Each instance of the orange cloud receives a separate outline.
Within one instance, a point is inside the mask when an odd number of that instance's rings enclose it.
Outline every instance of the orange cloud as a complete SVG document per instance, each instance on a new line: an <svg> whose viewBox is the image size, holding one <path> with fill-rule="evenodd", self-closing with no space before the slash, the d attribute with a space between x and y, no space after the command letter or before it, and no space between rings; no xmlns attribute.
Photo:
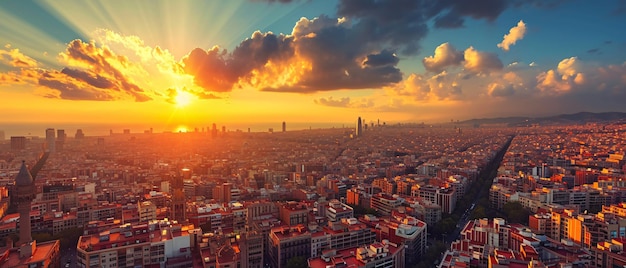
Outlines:
<svg viewBox="0 0 626 268"><path fill-rule="evenodd" d="M17 49L12 49L8 50L11 46L6 45L7 50L4 49L0 49L0 62L12 67L25 68L32 68L37 67L38 64L37 61L23 54Z"/></svg>
<svg viewBox="0 0 626 268"><path fill-rule="evenodd" d="M131 78L125 75L123 71L128 66L132 65L125 56L118 55L105 46L98 47L94 41L87 43L77 39L70 42L67 46L65 51L59 54L60 60L76 68L65 68L61 71L65 76L72 79L56 79L57 83L52 83L46 79L40 79L40 85L52 88L61 91L60 97L67 96L75 96L86 97L93 96L95 100L110 100L116 98L110 98L113 94L103 91L108 90L114 90L131 97L136 101L141 102L153 99L146 94L144 90L134 83ZM66 91L75 92L79 90L84 90L86 94L62 94ZM97 92L101 94L90 94ZM64 76L56 76L59 78ZM81 83L73 83L79 81Z"/></svg>
<svg viewBox="0 0 626 268"><path fill-rule="evenodd" d="M497 46L505 51L509 51L510 47L523 38L526 32L526 27L525 23L521 20L520 20L517 25L513 27L510 29L508 34L504 35L503 40L501 43L497 44Z"/></svg>
<svg viewBox="0 0 626 268"><path fill-rule="evenodd" d="M344 19L332 19L324 16L310 20L303 18L299 20L290 35L276 35L270 32L266 33L256 32L242 43L230 53L215 47L209 50L195 49L182 59L185 72L193 76L196 84L211 92L228 92L238 85L249 85L265 91L310 93L320 91L347 89L379 88L399 82L402 78L402 74L396 66L400 60L393 51L384 49L379 45L356 42L352 26Z"/></svg>
<svg viewBox="0 0 626 268"><path fill-rule="evenodd" d="M476 50L470 46L464 53L464 60L465 58L464 68L469 71L477 73L486 72L494 70L499 70L503 68L503 64L502 63L496 54L485 52L481 52Z"/></svg>

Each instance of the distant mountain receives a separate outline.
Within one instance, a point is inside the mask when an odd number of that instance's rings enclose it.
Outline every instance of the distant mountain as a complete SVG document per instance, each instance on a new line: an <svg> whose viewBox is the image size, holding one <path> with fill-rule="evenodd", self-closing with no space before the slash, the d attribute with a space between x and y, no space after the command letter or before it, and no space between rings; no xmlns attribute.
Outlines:
<svg viewBox="0 0 626 268"><path fill-rule="evenodd" d="M576 124L582 124L595 122L626 121L626 113L618 112L590 113L592 112L581 112L573 114L567 114L545 117L516 117L490 118L474 119L458 122L461 124L484 125L491 125L495 124L511 126L525 126L537 124L542 125L553 125Z"/></svg>

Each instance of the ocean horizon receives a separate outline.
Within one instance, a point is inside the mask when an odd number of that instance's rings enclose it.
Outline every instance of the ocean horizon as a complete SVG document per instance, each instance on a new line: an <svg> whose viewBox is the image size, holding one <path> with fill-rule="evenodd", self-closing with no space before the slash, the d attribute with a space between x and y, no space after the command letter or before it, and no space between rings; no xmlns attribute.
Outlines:
<svg viewBox="0 0 626 268"><path fill-rule="evenodd" d="M68 137L73 137L77 130L81 129L86 136L108 136L111 132L116 133L123 133L125 129L129 129L131 133L143 133L148 130L152 129L153 133L178 132L195 132L196 128L200 131L212 128L212 123L208 123L204 125L177 124L163 125L121 124L117 125L111 124L101 124L87 123L83 124L63 123L31 123L27 124L11 123L0 124L0 132L4 132L5 140L13 136L44 137L46 128L52 128L56 130L63 129ZM249 127L251 132L268 132L271 127L275 133L282 131L282 122L272 122L270 123L252 123L248 124L244 123L220 124L217 123L217 129L221 131L224 126L228 132L235 131L240 131L247 132ZM286 130L289 131L311 129L334 128L345 128L354 127L355 123L295 122L292 123L286 122Z"/></svg>

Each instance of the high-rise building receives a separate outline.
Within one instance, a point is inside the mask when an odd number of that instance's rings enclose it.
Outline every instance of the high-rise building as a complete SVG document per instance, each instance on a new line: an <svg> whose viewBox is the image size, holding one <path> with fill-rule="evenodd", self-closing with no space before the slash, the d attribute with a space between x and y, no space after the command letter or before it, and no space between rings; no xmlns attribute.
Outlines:
<svg viewBox="0 0 626 268"><path fill-rule="evenodd" d="M63 129L58 129L57 132L57 140L61 141L65 141L66 137L65 130Z"/></svg>
<svg viewBox="0 0 626 268"><path fill-rule="evenodd" d="M11 150L24 150L26 147L26 137L22 136L11 136L10 141L11 139Z"/></svg>
<svg viewBox="0 0 626 268"><path fill-rule="evenodd" d="M75 139L82 139L84 138L84 134L82 130L83 129L77 129L75 136Z"/></svg>
<svg viewBox="0 0 626 268"><path fill-rule="evenodd" d="M357 137L362 135L362 121L361 117L358 117L356 129L356 135Z"/></svg>
<svg viewBox="0 0 626 268"><path fill-rule="evenodd" d="M176 220L183 223L186 219L186 197L184 191L184 175L191 175L189 169L182 169L180 174L172 178L171 186L172 190L171 211L171 219Z"/></svg>
<svg viewBox="0 0 626 268"><path fill-rule="evenodd" d="M282 123L282 132L286 132L286 123L284 120Z"/></svg>
<svg viewBox="0 0 626 268"><path fill-rule="evenodd" d="M59 129L57 130L56 149L59 150L63 150L64 144L65 144L66 136L65 130L61 129Z"/></svg>
<svg viewBox="0 0 626 268"><path fill-rule="evenodd" d="M46 132L46 152L55 152L56 150L55 130L54 128L47 128L45 134Z"/></svg>

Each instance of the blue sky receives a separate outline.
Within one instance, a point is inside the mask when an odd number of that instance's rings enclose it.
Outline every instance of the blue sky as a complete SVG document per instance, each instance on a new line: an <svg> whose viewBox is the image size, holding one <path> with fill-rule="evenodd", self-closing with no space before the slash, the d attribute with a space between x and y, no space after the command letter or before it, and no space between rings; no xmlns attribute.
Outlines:
<svg viewBox="0 0 626 268"><path fill-rule="evenodd" d="M376 0L298 1L229 1L0 1L0 82L0 94L7 96L0 101L13 116L13 121L61 120L88 121L83 117L67 117L74 111L96 107L86 115L101 121L154 122L165 121L165 127L178 124L194 125L209 117L216 121L258 122L290 120L301 122L350 122L357 116L384 118L390 122L428 121L432 122L479 117L518 116L538 116L585 111L626 111L623 101L626 97L626 6L625 1L503 1L499 0L461 1L396 1ZM20 107L19 102L37 103L37 112L49 114L49 118L35 119L33 107ZM137 116L129 117L113 113L122 107Z"/></svg>

